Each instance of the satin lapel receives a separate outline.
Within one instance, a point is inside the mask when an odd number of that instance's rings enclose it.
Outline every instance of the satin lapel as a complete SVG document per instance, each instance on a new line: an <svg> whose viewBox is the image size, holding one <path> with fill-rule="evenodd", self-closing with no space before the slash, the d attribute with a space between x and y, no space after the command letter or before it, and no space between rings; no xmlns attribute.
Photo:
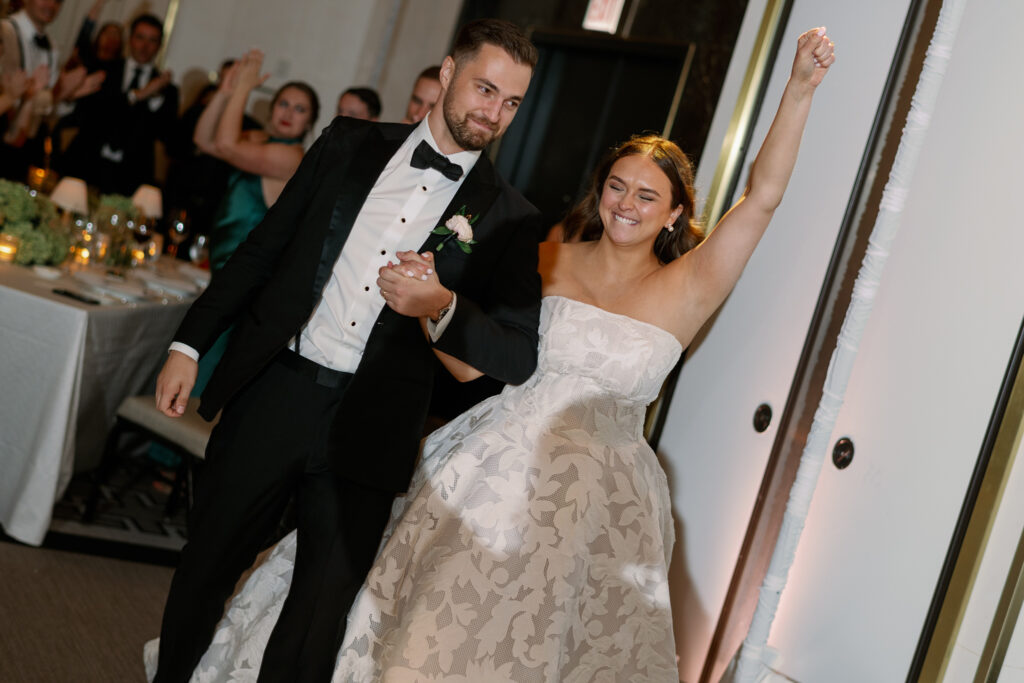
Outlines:
<svg viewBox="0 0 1024 683"><path fill-rule="evenodd" d="M384 136L379 128L372 128L353 151L353 158L346 172L337 178L328 178L326 182L338 187L338 194L332 213L314 283L314 292L319 297L349 234L356 218L377 179L391 158L395 154L410 131L398 136L390 135Z"/></svg>
<svg viewBox="0 0 1024 683"><path fill-rule="evenodd" d="M473 223L474 239L479 241L492 224L488 222L487 212L497 197L500 191L493 166L487 156L482 154L439 219L438 225L443 225L446 221L465 207L465 214L480 217ZM418 251L421 253L428 250L434 250L445 236L430 234ZM460 248L453 244L446 244L442 255L450 249L458 250ZM443 265L438 261L439 273L444 270Z"/></svg>

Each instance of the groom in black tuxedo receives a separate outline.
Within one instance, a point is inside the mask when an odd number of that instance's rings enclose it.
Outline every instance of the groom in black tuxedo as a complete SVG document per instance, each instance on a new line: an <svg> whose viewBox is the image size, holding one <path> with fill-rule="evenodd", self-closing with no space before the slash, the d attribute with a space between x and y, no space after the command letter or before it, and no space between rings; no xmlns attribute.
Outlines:
<svg viewBox="0 0 1024 683"><path fill-rule="evenodd" d="M203 394L200 413L208 419L224 408L207 450L207 466L189 522L189 538L170 589L162 628L157 683L187 680L211 639L225 601L270 534L292 494L297 498L298 553L289 594L263 658L259 681L329 681L351 603L373 561L395 492L407 489L433 385L434 348L504 382L521 383L535 370L540 291L536 254L540 215L498 175L481 150L505 131L526 92L537 57L536 49L513 23L484 19L463 27L441 69L441 106L418 125L378 124L339 116L315 143L274 206L187 313L157 383L157 404L167 415L181 415L196 375L196 359L229 325L235 325L230 345ZM379 273L406 250L434 253L433 263L444 287L414 287L415 294L385 301L376 283ZM472 219L473 243L458 244L433 230L460 212Z"/></svg>

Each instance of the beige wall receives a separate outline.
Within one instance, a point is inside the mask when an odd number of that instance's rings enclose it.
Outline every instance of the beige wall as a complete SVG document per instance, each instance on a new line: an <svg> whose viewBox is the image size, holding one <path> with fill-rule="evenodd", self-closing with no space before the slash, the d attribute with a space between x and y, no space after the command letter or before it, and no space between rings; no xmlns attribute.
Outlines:
<svg viewBox="0 0 1024 683"><path fill-rule="evenodd" d="M185 83L196 73L215 68L224 59L256 46L266 52L265 68L272 76L264 87L268 94L285 81L295 79L309 81L320 95L322 111L317 127L328 124L340 92L353 85L369 85L378 89L384 102L383 120L399 120L403 112L414 75L446 50L460 3L452 0L437 3L418 0L302 0L291 4L264 0L219 0L215 2L181 0L177 19L168 47L166 64Z"/></svg>
<svg viewBox="0 0 1024 683"><path fill-rule="evenodd" d="M308 81L320 95L322 112L316 129L328 124L340 92L351 85L368 85L380 91L383 103L382 120L401 120L415 76L427 65L439 63L450 43L462 0L297 0L289 4L266 0L179 0L177 17L167 46L165 66L174 72L174 80L182 89L183 103L188 103L207 76L225 59L255 47L265 51L265 70L272 75L264 87L266 98L253 98L258 113L260 99L266 100L281 83L294 79ZM50 32L65 56L69 54L79 27L94 0L66 0ZM171 0L108 0L100 16L100 23L113 20L126 21L145 11L164 18Z"/></svg>

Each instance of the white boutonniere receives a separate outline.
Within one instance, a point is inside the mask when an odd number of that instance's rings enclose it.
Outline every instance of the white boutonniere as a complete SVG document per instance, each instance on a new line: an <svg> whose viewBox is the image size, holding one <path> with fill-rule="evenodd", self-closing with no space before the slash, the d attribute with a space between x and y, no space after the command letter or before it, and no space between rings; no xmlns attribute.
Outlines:
<svg viewBox="0 0 1024 683"><path fill-rule="evenodd" d="M455 244L466 254L472 253L471 245L478 243L473 238L472 224L480 217L465 213L466 206L462 206L458 212L447 220L444 225L438 226L431 233L444 236L436 248L439 253L447 243L455 239Z"/></svg>

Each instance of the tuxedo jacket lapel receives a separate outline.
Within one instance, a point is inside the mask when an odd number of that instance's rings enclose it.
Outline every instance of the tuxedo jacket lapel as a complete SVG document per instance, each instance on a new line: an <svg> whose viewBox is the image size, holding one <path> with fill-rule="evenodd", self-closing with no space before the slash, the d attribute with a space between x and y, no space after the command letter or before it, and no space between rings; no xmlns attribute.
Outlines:
<svg viewBox="0 0 1024 683"><path fill-rule="evenodd" d="M473 223L474 239L479 240L488 230L487 212L498 196L500 191L493 166L486 155L481 155L447 207L438 220L437 226L444 225L447 220L460 212L463 208L466 215L480 218ZM419 253L435 250L445 236L430 234L420 248ZM445 269L451 259L437 261L439 275L445 275ZM448 249L459 250L456 245L446 244L445 253Z"/></svg>
<svg viewBox="0 0 1024 683"><path fill-rule="evenodd" d="M337 178L326 178L327 187L339 187L314 281L314 293L318 296L322 291L355 221L364 203L380 174L413 128L402 131L398 134L388 134L373 126L362 141L351 150L352 160L346 171L339 173Z"/></svg>

